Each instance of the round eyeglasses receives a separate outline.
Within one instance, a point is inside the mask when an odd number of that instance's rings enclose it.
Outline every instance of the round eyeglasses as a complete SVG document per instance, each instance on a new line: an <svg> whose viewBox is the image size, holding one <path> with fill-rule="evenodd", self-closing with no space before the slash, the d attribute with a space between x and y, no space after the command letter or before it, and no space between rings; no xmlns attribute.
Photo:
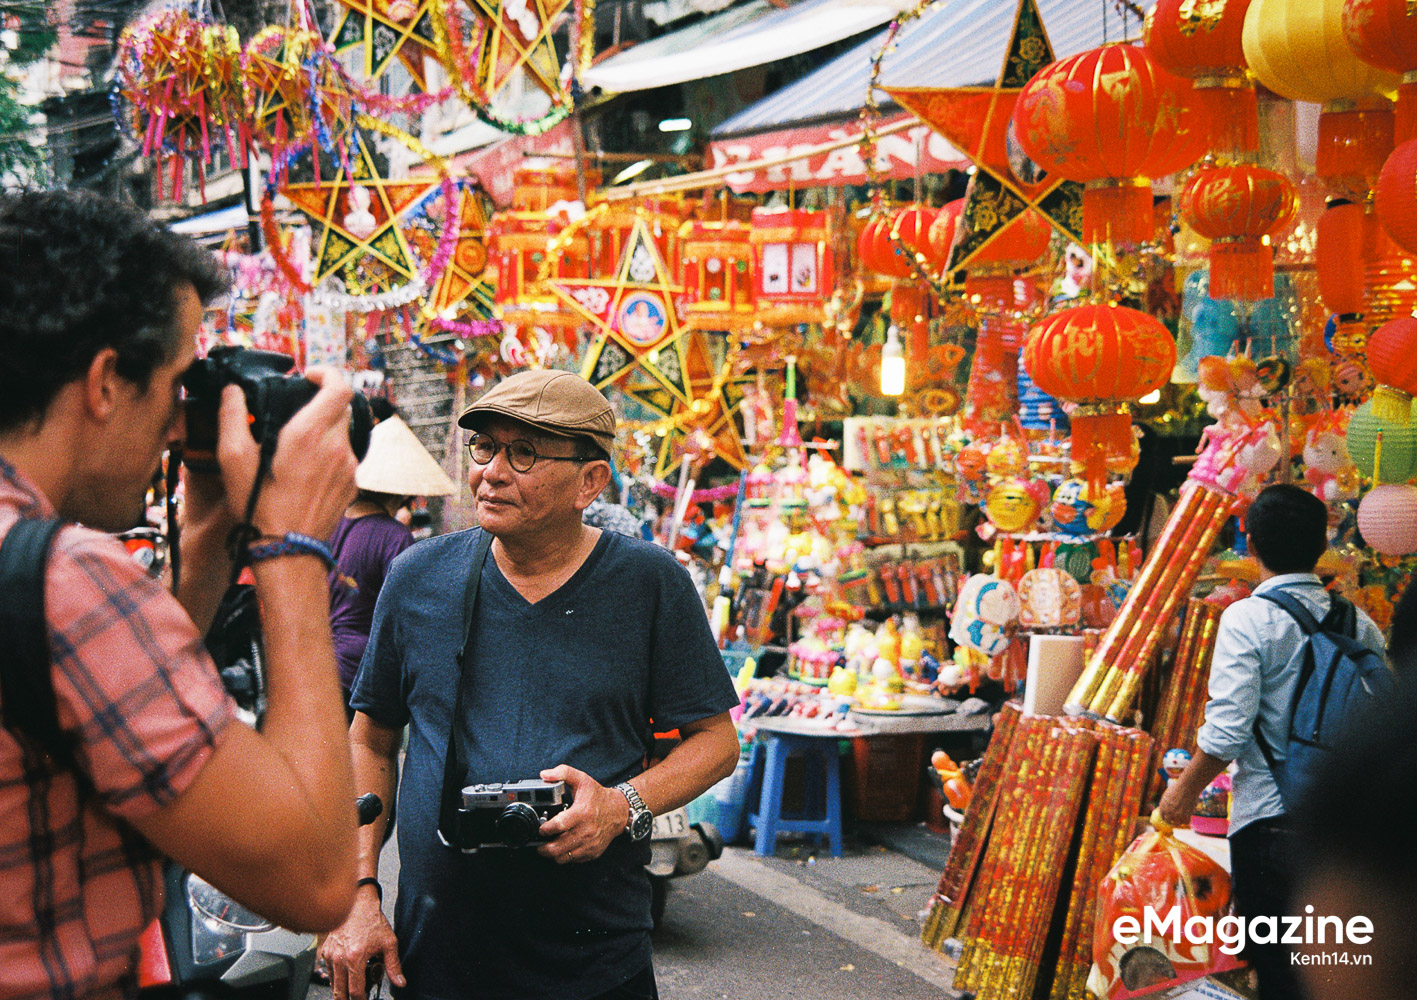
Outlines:
<svg viewBox="0 0 1417 1000"><path fill-rule="evenodd" d="M471 460L479 465L487 465L493 460L498 452L505 449L508 461L513 470L522 473L530 472L538 460L575 462L584 464L596 459L576 456L558 456L539 454L530 441L523 439L515 439L500 445L487 435L474 434L467 442L467 447Z"/></svg>

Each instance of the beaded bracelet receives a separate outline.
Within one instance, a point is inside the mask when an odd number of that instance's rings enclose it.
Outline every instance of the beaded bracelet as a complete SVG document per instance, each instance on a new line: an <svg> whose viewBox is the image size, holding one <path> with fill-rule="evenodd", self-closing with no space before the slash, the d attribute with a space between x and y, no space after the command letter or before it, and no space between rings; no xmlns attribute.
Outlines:
<svg viewBox="0 0 1417 1000"><path fill-rule="evenodd" d="M307 535L292 532L288 533L276 540L253 545L247 551L251 563L284 556L303 555L312 555L322 560L328 568L334 568L335 560L329 547L324 542Z"/></svg>

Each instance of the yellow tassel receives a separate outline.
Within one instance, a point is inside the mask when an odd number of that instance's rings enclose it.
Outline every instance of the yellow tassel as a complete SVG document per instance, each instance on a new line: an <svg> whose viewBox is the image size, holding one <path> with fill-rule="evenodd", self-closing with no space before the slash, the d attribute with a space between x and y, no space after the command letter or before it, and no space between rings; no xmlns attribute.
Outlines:
<svg viewBox="0 0 1417 1000"><path fill-rule="evenodd" d="M1402 390L1387 385L1378 385L1372 398L1372 414L1381 421L1406 426L1409 422L1412 406L1413 396Z"/></svg>

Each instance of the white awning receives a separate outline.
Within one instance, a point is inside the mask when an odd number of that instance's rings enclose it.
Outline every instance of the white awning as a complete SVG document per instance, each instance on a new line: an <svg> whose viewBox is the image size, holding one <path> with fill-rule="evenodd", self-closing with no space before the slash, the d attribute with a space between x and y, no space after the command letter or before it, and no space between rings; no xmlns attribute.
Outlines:
<svg viewBox="0 0 1417 1000"><path fill-rule="evenodd" d="M751 0L686 28L635 46L586 71L582 84L611 93L645 90L724 74L812 51L883 25L911 5L910 0L804 0L784 8L764 0Z"/></svg>

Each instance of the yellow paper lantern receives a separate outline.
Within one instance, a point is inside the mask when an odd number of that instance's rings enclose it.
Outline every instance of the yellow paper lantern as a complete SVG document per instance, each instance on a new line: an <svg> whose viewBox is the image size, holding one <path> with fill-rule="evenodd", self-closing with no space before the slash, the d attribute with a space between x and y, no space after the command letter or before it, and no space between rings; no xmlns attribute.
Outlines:
<svg viewBox="0 0 1417 1000"><path fill-rule="evenodd" d="M1252 72L1263 85L1287 99L1322 104L1315 171L1336 193L1362 198L1371 186L1394 144L1394 121L1390 99L1402 78L1360 60L1346 43L1343 31L1344 0L1253 0L1246 14L1242 38L1243 50Z"/></svg>
<svg viewBox="0 0 1417 1000"><path fill-rule="evenodd" d="M1252 0L1246 14L1242 38L1243 50L1253 74L1268 88L1286 99L1324 104L1395 93L1401 77L1361 61L1345 42L1342 25L1344 0Z"/></svg>

